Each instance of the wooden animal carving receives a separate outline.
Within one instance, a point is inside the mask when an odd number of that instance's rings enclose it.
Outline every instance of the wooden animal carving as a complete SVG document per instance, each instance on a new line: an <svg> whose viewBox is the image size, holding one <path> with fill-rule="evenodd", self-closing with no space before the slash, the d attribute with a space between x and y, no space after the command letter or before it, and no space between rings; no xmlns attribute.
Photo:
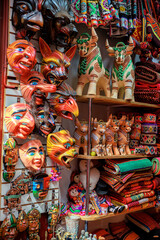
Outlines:
<svg viewBox="0 0 160 240"><path fill-rule="evenodd" d="M112 113L109 117L109 119L106 124L105 139L106 150L106 154L109 156L116 155L120 155L119 151L117 147L118 138L118 134L119 126L122 124L125 117L126 116L122 116L122 118L118 120L115 116L113 118Z"/></svg>
<svg viewBox="0 0 160 240"><path fill-rule="evenodd" d="M112 73L112 92L111 97L114 98L118 98L122 99L125 98L125 100L134 100L135 77L134 66L131 57L132 51L134 47L133 43L133 39L130 37L129 41L129 45L127 46L122 42L117 43L116 47L110 47L109 44L108 40L106 40L106 44L105 46L109 54L109 56L115 57L114 66L113 64Z"/></svg>
<svg viewBox="0 0 160 240"><path fill-rule="evenodd" d="M84 86L89 82L88 94L98 95L100 94L100 90L104 90L105 95L110 98L110 78L108 70L104 68L99 48L97 45L98 37L93 27L92 30L92 36L91 36L87 33L82 33L77 41L78 48L80 56L79 73L79 77L77 89L76 88L77 95L81 96L82 95Z"/></svg>
<svg viewBox="0 0 160 240"><path fill-rule="evenodd" d="M82 154L87 155L87 151L88 139L88 123L84 122L80 122L77 117L75 120L75 125L76 131L75 129L74 137L76 141L75 146L76 151L80 154Z"/></svg>
<svg viewBox="0 0 160 240"><path fill-rule="evenodd" d="M127 155L125 154L130 155L131 153L131 152L129 148L129 139L130 141L129 133L131 130L131 126L133 125L134 121L134 115L131 120L127 120L125 115L121 116L123 117L123 121L118 132L118 141L119 151L121 155Z"/></svg>
<svg viewBox="0 0 160 240"><path fill-rule="evenodd" d="M106 155L105 148L105 134L106 126L105 122L101 121L98 122L96 117L93 121L93 118L92 121L93 129L91 133L91 138L92 152L96 152L97 156L102 156Z"/></svg>

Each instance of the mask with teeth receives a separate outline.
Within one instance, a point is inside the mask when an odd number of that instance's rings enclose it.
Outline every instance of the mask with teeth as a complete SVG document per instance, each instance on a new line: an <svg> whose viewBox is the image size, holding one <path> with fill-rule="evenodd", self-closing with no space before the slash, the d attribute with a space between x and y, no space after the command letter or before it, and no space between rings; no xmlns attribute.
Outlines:
<svg viewBox="0 0 160 240"><path fill-rule="evenodd" d="M36 51L32 44L26 40L18 40L9 45L9 46L7 49L7 56L8 62L15 74L19 74L23 76L24 76L28 75L35 65L37 61L36 56Z"/></svg>
<svg viewBox="0 0 160 240"><path fill-rule="evenodd" d="M33 194L36 199L41 200L45 199L48 193L50 182L50 177L45 173L41 173L36 175L35 175L33 179Z"/></svg>
<svg viewBox="0 0 160 240"><path fill-rule="evenodd" d="M49 134L47 138L47 151L48 155L52 160L60 165L65 166L68 168L71 168L70 163L77 155L77 153L74 147L75 141L75 139L71 137L68 131L66 130L61 130L61 131L54 133Z"/></svg>

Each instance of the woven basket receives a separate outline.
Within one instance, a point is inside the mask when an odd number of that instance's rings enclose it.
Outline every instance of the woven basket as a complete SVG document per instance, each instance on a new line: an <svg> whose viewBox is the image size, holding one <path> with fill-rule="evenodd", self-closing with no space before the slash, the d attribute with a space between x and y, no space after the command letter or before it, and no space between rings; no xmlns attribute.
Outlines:
<svg viewBox="0 0 160 240"><path fill-rule="evenodd" d="M160 102L160 90L148 89L135 89L134 93L135 99L135 101L148 103L155 104L159 104Z"/></svg>

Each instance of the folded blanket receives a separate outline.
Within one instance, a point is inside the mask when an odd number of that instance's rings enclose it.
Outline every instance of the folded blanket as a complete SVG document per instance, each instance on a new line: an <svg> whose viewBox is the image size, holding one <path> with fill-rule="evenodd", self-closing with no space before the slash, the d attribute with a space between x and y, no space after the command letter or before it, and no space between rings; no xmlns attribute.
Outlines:
<svg viewBox="0 0 160 240"><path fill-rule="evenodd" d="M140 199L140 200L132 202L127 204L129 210L130 209L133 207L141 205L145 203L147 203L152 202L156 200L156 196L152 196L154 197Z"/></svg>
<svg viewBox="0 0 160 240"><path fill-rule="evenodd" d="M154 175L159 175L160 173L160 157L155 157L157 158L153 158L152 161L152 170Z"/></svg>
<svg viewBox="0 0 160 240"><path fill-rule="evenodd" d="M142 66L137 66L135 69L135 79L136 83L140 78L141 80L141 81L147 84L152 84L150 85L160 83L160 73L157 72L151 69L146 66L140 65Z"/></svg>
<svg viewBox="0 0 160 240"><path fill-rule="evenodd" d="M117 175L118 174L122 174L133 171L132 172L136 171L145 170L151 169L152 165L151 161L149 159L145 158L143 159L139 159L127 161L123 162L124 161L111 160L113 161L108 160L104 160L106 161L106 166L104 166L104 169L107 170L107 171Z"/></svg>
<svg viewBox="0 0 160 240"><path fill-rule="evenodd" d="M152 180L153 185L153 189L156 189L160 187L160 176L156 177Z"/></svg>

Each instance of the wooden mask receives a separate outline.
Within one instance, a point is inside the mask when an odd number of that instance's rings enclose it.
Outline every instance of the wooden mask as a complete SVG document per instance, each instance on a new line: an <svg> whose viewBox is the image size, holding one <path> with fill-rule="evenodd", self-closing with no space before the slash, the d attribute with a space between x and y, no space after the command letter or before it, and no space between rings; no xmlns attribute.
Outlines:
<svg viewBox="0 0 160 240"><path fill-rule="evenodd" d="M34 208L32 209L27 213L29 225L28 228L29 239L32 240L37 240L39 236L38 235L40 227L40 220L39 220L41 216L40 212L36 209Z"/></svg>
<svg viewBox="0 0 160 240"><path fill-rule="evenodd" d="M34 118L33 117L30 112L31 110L30 106L26 104L22 103L17 103L10 105L6 110L5 121L8 132L10 133L14 136L18 138L25 139L27 138L29 134L33 131L35 124Z"/></svg>
<svg viewBox="0 0 160 240"><path fill-rule="evenodd" d="M31 190L31 184L32 178L28 175L27 175L24 173L23 173L20 175L14 180L12 185L17 187L20 191L20 194L23 195L29 193Z"/></svg>
<svg viewBox="0 0 160 240"><path fill-rule="evenodd" d="M18 216L17 223L17 229L20 233L21 232L25 231L28 227L28 219L27 215L24 210L21 210Z"/></svg>
<svg viewBox="0 0 160 240"><path fill-rule="evenodd" d="M11 214L8 215L4 220L1 226L1 235L3 240L14 240L18 234L18 232L16 228L17 222L15 215L11 213Z"/></svg>
<svg viewBox="0 0 160 240"><path fill-rule="evenodd" d="M50 182L50 176L49 178L48 174L44 173L40 173L36 175L35 175L33 179L33 194L36 199L41 200L45 199L48 193Z"/></svg>
<svg viewBox="0 0 160 240"><path fill-rule="evenodd" d="M10 210L14 208L17 208L21 201L20 195L20 191L16 186L14 187L13 187L8 191L4 197L4 205L8 205L7 206Z"/></svg>

